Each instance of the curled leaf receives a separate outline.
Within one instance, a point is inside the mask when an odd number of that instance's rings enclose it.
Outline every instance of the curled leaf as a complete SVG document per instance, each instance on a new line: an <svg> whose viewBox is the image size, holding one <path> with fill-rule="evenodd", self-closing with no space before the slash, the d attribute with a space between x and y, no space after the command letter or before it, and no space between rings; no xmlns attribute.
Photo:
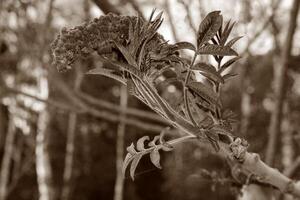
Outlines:
<svg viewBox="0 0 300 200"><path fill-rule="evenodd" d="M137 143L137 150L142 151L144 151L145 150L144 145L145 140L149 140L149 136L144 136L138 140Z"/></svg>
<svg viewBox="0 0 300 200"><path fill-rule="evenodd" d="M139 162L143 155L144 154L136 154L138 155L134 156L130 169L130 175L133 181L134 181L134 177L135 171Z"/></svg>
<svg viewBox="0 0 300 200"><path fill-rule="evenodd" d="M153 140L150 142L149 142L148 146L152 147L158 145L155 143L159 140L160 136L155 136Z"/></svg>
<svg viewBox="0 0 300 200"><path fill-rule="evenodd" d="M160 160L160 156L159 152L157 148L155 148L150 154L150 159L151 161L157 168L161 169Z"/></svg>
<svg viewBox="0 0 300 200"><path fill-rule="evenodd" d="M127 154L123 162L122 169L122 173L124 178L125 176L126 170L130 162L133 160L134 156L132 154L128 153Z"/></svg>
<svg viewBox="0 0 300 200"><path fill-rule="evenodd" d="M131 143L131 145L127 147L127 152L128 152L133 155L137 154L137 152L136 151L133 143Z"/></svg>

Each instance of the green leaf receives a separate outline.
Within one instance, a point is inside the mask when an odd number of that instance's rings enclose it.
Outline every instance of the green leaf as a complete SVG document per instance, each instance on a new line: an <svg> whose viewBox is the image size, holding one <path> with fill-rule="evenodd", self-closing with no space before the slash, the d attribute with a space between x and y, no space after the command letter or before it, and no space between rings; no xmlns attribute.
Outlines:
<svg viewBox="0 0 300 200"><path fill-rule="evenodd" d="M135 171L139 162L143 155L144 154L139 153L141 154L136 154L138 155L134 156L130 169L130 175L133 181L134 181L134 177Z"/></svg>
<svg viewBox="0 0 300 200"><path fill-rule="evenodd" d="M159 152L157 148L155 148L150 154L150 159L153 164L158 168L160 169L162 168L160 164L160 156Z"/></svg>
<svg viewBox="0 0 300 200"><path fill-rule="evenodd" d="M200 54L219 55L217 56L238 56L237 52L235 52L232 48L225 46L221 46L213 44L206 44L206 45L198 49L197 53Z"/></svg>
<svg viewBox="0 0 300 200"><path fill-rule="evenodd" d="M144 136L138 140L137 143L137 150L142 151L144 151L145 150L144 143L146 140L149 140L149 136Z"/></svg>
<svg viewBox="0 0 300 200"><path fill-rule="evenodd" d="M220 83L224 83L224 81L220 74L218 73L213 65L202 62L200 62L190 68L193 70L199 70L202 75L215 82Z"/></svg>
<svg viewBox="0 0 300 200"><path fill-rule="evenodd" d="M235 57L229 60L221 66L220 71L219 69L219 74L220 74L224 71L230 66L242 57L236 56L238 57Z"/></svg>
<svg viewBox="0 0 300 200"><path fill-rule="evenodd" d="M218 31L222 23L222 18L220 15L220 11L213 11L207 15L201 23L198 30L197 37L197 44L198 48L200 47L214 37Z"/></svg>
<svg viewBox="0 0 300 200"><path fill-rule="evenodd" d="M175 44L176 48L175 47L176 50L187 49L194 51L196 51L196 47L191 43L187 42L179 42Z"/></svg>
<svg viewBox="0 0 300 200"><path fill-rule="evenodd" d="M220 105L219 99L217 94L214 92L212 88L200 82L191 82L187 84L188 88L194 92L202 98L206 100L206 101L216 105Z"/></svg>
<svg viewBox="0 0 300 200"><path fill-rule="evenodd" d="M128 153L127 154L123 162L122 169L122 173L124 178L125 176L126 170L130 162L133 160L134 156L132 154Z"/></svg>
<svg viewBox="0 0 300 200"><path fill-rule="evenodd" d="M111 78L118 81L119 82L120 82L125 85L126 85L126 79L118 75L114 74L115 70L108 69L104 68L95 68L90 70L85 74L101 75Z"/></svg>
<svg viewBox="0 0 300 200"><path fill-rule="evenodd" d="M230 40L226 45L226 46L231 47L240 39L244 36L239 36L237 37L236 37Z"/></svg>

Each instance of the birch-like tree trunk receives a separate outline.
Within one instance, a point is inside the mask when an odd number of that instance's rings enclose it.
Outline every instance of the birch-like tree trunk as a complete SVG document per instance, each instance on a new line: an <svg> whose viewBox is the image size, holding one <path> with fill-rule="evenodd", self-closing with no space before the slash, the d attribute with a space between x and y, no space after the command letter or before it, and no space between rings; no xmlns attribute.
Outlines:
<svg viewBox="0 0 300 200"><path fill-rule="evenodd" d="M124 145L125 125L124 120L126 116L123 111L127 108L127 103L128 99L127 90L126 86L122 85L121 84L120 91L120 105L122 109L122 113L121 111L120 116L121 119L117 129L116 153L116 178L114 190L114 200L122 200L123 198L123 187L124 183L122 171L123 158L124 150Z"/></svg>
<svg viewBox="0 0 300 200"><path fill-rule="evenodd" d="M13 154L14 143L16 131L15 132L15 127L12 114L10 114L10 117L4 146L4 151L1 168L0 175L0 200L5 200L7 195L9 179L10 175L10 171L12 158Z"/></svg>
<svg viewBox="0 0 300 200"><path fill-rule="evenodd" d="M275 65L279 64L276 67L274 81L275 90L274 92L276 97L275 102L274 110L271 115L271 119L269 127L269 138L267 146L266 157L266 163L271 166L274 164L274 160L276 153L280 136L282 116L283 116L283 107L286 91L286 82L288 62L290 58L294 39L294 35L297 25L297 19L299 8L300 0L294 0L291 9L289 24L287 32L286 38L283 45L282 52L279 62L276 62Z"/></svg>
<svg viewBox="0 0 300 200"><path fill-rule="evenodd" d="M52 186L52 172L50 162L49 151L47 147L47 127L49 123L49 113L47 109L43 110L39 115L36 139L36 146L35 150L36 156L36 169L38 186L39 194L39 200L52 200L54 195L53 194L54 192Z"/></svg>
<svg viewBox="0 0 300 200"><path fill-rule="evenodd" d="M71 112L69 115L68 127L67 136L66 147L65 162L63 176L63 184L61 198L62 200L66 200L70 199L70 195L72 190L72 177L74 165L74 157L75 145L76 127L78 122L77 120L78 116L77 116L76 112ZM83 76L82 72L80 70L76 70L74 89L76 91L78 91L82 82Z"/></svg>

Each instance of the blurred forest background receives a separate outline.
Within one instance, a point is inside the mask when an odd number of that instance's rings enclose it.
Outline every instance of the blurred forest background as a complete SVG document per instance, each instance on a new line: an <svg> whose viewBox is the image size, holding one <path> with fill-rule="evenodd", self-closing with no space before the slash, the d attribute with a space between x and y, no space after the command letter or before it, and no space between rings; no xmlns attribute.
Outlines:
<svg viewBox="0 0 300 200"><path fill-rule="evenodd" d="M152 165L147 157L139 164L134 182L127 176L123 179L120 169L127 145L145 135L153 137L169 124L136 99L128 95L125 87L110 79L95 75L85 75L86 71L102 64L93 57L78 61L75 68L66 73L58 73L52 64L50 45L63 26L71 27L110 12L127 15L141 15L147 19L153 8L164 11L164 22L159 31L169 42L187 41L195 43L195 35L200 22L209 11L221 10L224 16L224 21L231 19L237 23L233 31L234 36L244 35L235 47L242 57L232 68L233 73L237 74L222 92L223 104L235 112L239 121L235 128L240 137L246 138L250 144L250 151L256 152L271 165L279 169L292 178L300 179L300 171L296 169L300 164L300 30L294 23L295 32L290 55L282 56L282 52L289 42L288 28L292 4L291 0L102 0L0 0L0 200L56 200L97 200L102 199L129 200L175 199L173 200L235 199L241 186L226 179L227 175L231 173L227 163L212 152L208 152L198 143L181 144L172 152L163 154L162 163L163 169L159 170ZM218 177L218 182L201 176L204 169ZM166 93L173 93L170 88Z"/></svg>

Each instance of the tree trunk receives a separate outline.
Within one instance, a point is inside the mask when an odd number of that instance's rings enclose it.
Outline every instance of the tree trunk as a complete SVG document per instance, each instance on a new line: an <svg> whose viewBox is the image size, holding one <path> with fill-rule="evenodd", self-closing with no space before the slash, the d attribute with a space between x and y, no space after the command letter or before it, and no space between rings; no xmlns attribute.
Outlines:
<svg viewBox="0 0 300 200"><path fill-rule="evenodd" d="M76 130L76 126L78 122L77 120L77 116L76 112L71 112L69 115L68 129L67 134L66 149L65 162L63 176L63 181L62 194L61 198L62 200L66 200L70 199L70 195L72 190L72 177L74 165L74 158L75 142ZM83 78L83 74L80 70L76 70L74 89L76 91L78 91L82 82Z"/></svg>
<svg viewBox="0 0 300 200"><path fill-rule="evenodd" d="M293 43L294 35L297 24L297 19L299 8L300 0L294 0L291 10L290 16L289 25L286 38L283 48L280 62L278 64L278 68L275 72L277 71L279 73L275 73L274 82L275 87L274 92L276 97L275 101L275 105L273 113L271 115L271 119L269 127L269 138L267 146L266 157L266 163L273 167L274 163L274 160L276 153L278 145L281 124L283 112L283 103L285 98L285 94L286 86L285 87L287 72L288 62L291 56L292 47Z"/></svg>
<svg viewBox="0 0 300 200"><path fill-rule="evenodd" d="M9 181L11 164L13 153L14 144L15 136L16 133L12 115L10 115L10 116L7 133L4 147L4 151L1 168L0 177L0 200L5 200L7 195L8 183Z"/></svg>
<svg viewBox="0 0 300 200"><path fill-rule="evenodd" d="M49 152L47 145L46 138L47 140L47 127L49 123L49 114L47 109L45 107L45 110L41 112L38 121L38 125L36 139L36 146L35 150L36 156L36 169L38 186L39 194L39 200L52 200L54 197L54 192L52 186L52 172L50 163Z"/></svg>
<svg viewBox="0 0 300 200"><path fill-rule="evenodd" d="M124 150L124 143L125 127L126 129L125 124L123 121L126 117L124 113L124 111L127 107L127 101L128 99L127 90L126 86L122 85L121 84L120 91L120 104L122 108L122 111L120 115L121 120L118 126L117 132L116 151L116 180L114 190L114 200L122 200L123 198L123 187L124 183L122 171L123 158Z"/></svg>

